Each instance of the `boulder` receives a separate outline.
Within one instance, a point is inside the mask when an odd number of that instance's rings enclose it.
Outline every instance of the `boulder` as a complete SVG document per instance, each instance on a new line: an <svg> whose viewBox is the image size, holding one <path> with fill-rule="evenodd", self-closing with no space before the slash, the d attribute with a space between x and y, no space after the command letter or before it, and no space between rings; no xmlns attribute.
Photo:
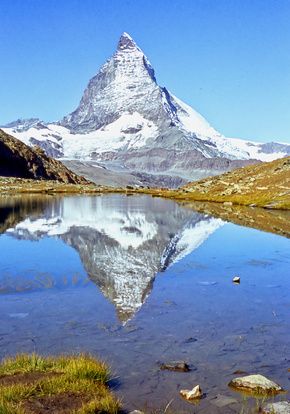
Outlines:
<svg viewBox="0 0 290 414"><path fill-rule="evenodd" d="M257 394L277 394L284 391L280 385L279 385L260 374L253 374L255 375L250 375L242 377L238 377L232 380L229 384L229 386L234 388L240 391L246 391L251 392Z"/></svg>

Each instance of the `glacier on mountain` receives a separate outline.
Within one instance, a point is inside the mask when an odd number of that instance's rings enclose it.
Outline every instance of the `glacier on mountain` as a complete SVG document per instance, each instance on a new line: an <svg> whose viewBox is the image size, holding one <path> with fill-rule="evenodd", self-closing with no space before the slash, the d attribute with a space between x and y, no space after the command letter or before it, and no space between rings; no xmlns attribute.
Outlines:
<svg viewBox="0 0 290 414"><path fill-rule="evenodd" d="M129 170L136 170L154 174L161 173L180 176L188 180L220 172L244 165L252 159L264 161L270 161L290 154L290 145L281 143L260 143L225 137L217 131L195 110L170 93L166 88L158 85L153 67L143 52L127 33L123 33L119 41L116 51L89 82L78 107L59 122L46 124L35 118L23 121L19 120L6 126L4 130L29 145L39 145L50 155L61 159L88 161L94 160L119 164Z"/></svg>

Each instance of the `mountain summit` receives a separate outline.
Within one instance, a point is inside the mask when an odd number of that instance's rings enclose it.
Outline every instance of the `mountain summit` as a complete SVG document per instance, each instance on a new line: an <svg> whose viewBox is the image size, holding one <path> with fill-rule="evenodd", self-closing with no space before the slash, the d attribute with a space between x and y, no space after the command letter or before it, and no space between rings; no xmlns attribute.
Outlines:
<svg viewBox="0 0 290 414"><path fill-rule="evenodd" d="M251 159L267 161L290 154L290 145L275 143L263 144L225 137L217 131L195 110L177 98L164 87L158 85L153 67L142 50L128 33L124 32L120 37L115 53L105 63L90 81L82 96L79 106L71 113L55 124L47 124L34 119L9 124L6 132L13 134L27 144L41 146L49 155L76 161L70 164L70 169L76 167L77 172L85 173L88 178L96 179L98 175L96 168L100 168L100 162L102 167L113 169L114 174L126 171L135 176L140 184L152 179L165 185L182 180L191 180L220 173L250 163Z"/></svg>
<svg viewBox="0 0 290 414"><path fill-rule="evenodd" d="M124 32L121 36L115 53L101 68L97 74L90 80L77 109L62 120L60 124L68 129L73 133L89 133L100 130L112 130L112 135L118 135L120 140L118 149L124 151L130 150L156 148L180 150L193 150L206 157L226 157L232 159L245 159L250 158L246 152L228 143L227 147L223 149L212 141L208 143L208 138L219 140L222 136L210 126L199 114L172 95L165 87L160 87L156 80L154 69L146 56L130 35ZM107 151L112 149L110 140L106 139Z"/></svg>
<svg viewBox="0 0 290 414"><path fill-rule="evenodd" d="M130 49L138 49L140 50L133 39L127 32L123 32L123 33L120 38L119 41L117 49L119 50Z"/></svg>
<svg viewBox="0 0 290 414"><path fill-rule="evenodd" d="M98 73L90 80L77 109L61 121L61 124L74 132L91 132L110 124L115 121L123 114L132 115L136 117L136 113L145 117L146 120L154 121L157 119L173 116L175 109L169 101L168 93L157 85L153 69L149 61L143 52L136 44L132 38L127 33L123 33L118 43L117 49L113 56L103 65Z"/></svg>

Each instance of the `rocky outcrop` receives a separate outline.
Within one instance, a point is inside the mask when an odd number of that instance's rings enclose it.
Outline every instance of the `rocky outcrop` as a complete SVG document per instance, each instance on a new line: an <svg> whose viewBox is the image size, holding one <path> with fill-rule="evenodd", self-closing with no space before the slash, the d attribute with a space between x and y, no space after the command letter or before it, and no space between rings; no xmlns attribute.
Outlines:
<svg viewBox="0 0 290 414"><path fill-rule="evenodd" d="M89 183L84 178L79 176L72 172L60 162L47 156L41 148L37 147L31 148L15 138L7 134L0 129L0 176L39 179L50 180L54 180L66 183L82 184Z"/></svg>

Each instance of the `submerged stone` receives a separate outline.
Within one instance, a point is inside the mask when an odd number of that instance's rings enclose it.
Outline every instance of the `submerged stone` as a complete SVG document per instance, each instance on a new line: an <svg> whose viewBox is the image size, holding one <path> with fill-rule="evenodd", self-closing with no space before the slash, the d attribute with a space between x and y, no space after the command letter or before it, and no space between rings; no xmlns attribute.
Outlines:
<svg viewBox="0 0 290 414"><path fill-rule="evenodd" d="M268 403L263 410L263 413L268 414L290 414L290 402L286 401L280 401L282 402Z"/></svg>
<svg viewBox="0 0 290 414"><path fill-rule="evenodd" d="M284 391L280 385L279 385L260 374L256 374L254 375L250 375L233 379L229 384L229 386L241 391L246 391L258 394L277 394Z"/></svg>
<svg viewBox="0 0 290 414"><path fill-rule="evenodd" d="M221 408L225 407L229 405L238 403L239 402L235 399L231 397L219 394L210 401L211 403L219 408Z"/></svg>
<svg viewBox="0 0 290 414"><path fill-rule="evenodd" d="M197 341L197 338L193 337L190 337L186 339L185 342L187 344L193 343Z"/></svg>
<svg viewBox="0 0 290 414"><path fill-rule="evenodd" d="M249 374L245 371L241 370L237 369L239 370L234 371L233 374L234 375L247 375Z"/></svg>
<svg viewBox="0 0 290 414"><path fill-rule="evenodd" d="M164 363L160 365L160 369L163 370L167 370L179 372L188 372L190 371L190 367L189 366L186 362L182 361L173 361L169 363Z"/></svg>

